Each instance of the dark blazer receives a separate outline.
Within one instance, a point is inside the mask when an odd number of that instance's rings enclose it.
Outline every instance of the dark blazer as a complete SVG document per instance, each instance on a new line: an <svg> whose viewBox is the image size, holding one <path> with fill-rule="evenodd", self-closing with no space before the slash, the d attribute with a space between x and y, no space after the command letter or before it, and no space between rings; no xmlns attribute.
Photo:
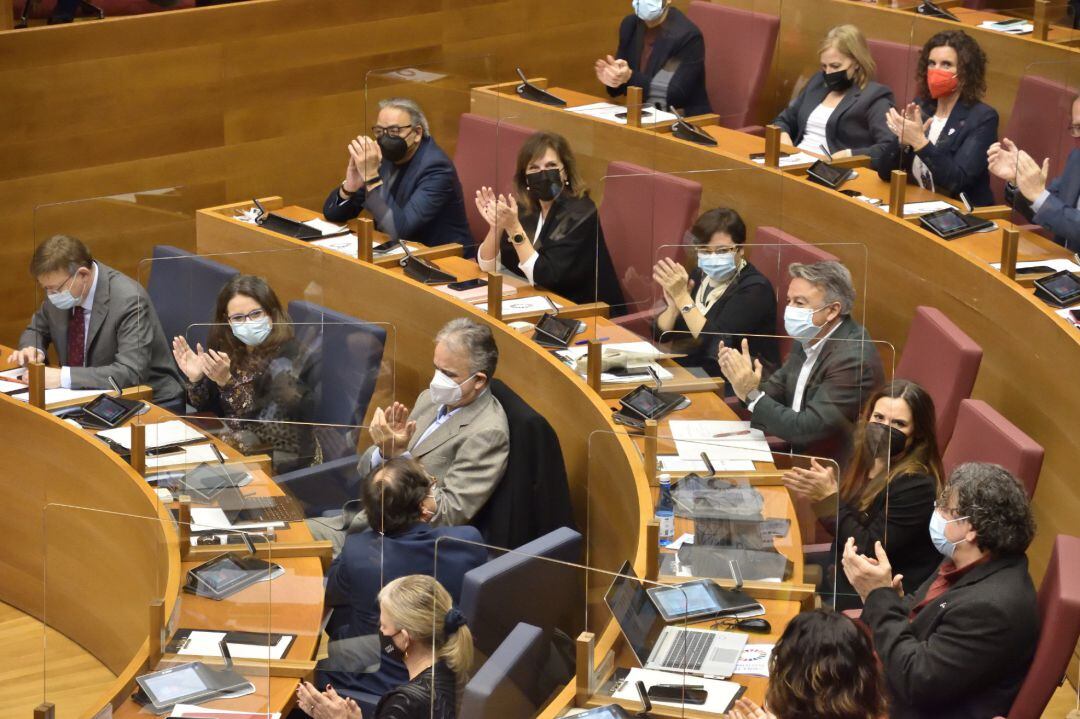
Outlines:
<svg viewBox="0 0 1080 719"><path fill-rule="evenodd" d="M902 583L906 593L913 593L938 567L942 558L931 541L928 529L930 519L938 493L934 477L920 472L896 476L876 497L864 513L855 502L838 501L834 496L816 504L814 508L822 524L835 537L829 556L836 563L848 538L853 537L859 550L872 553L875 541L881 541L888 553L894 572L903 575ZM841 609L859 607L861 602L842 569L836 567L836 608Z"/></svg>
<svg viewBox="0 0 1080 719"><path fill-rule="evenodd" d="M755 405L751 418L752 426L789 442L795 451L836 458L843 458L856 419L863 404L883 379L883 369L877 349L864 328L848 316L840 324L827 341L811 371L804 390L801 411L795 412L792 407L798 376L807 356L802 343L796 341L783 365L760 386L764 394Z"/></svg>
<svg viewBox="0 0 1080 719"><path fill-rule="evenodd" d="M719 344L722 340L726 346L739 347L744 335L776 335L776 294L770 281L748 261L706 314L706 322L698 338L692 338L682 314L678 314L673 328L666 333L660 330L654 318L653 335L656 341L674 341L673 351L687 356L676 361L684 366L702 368L712 376L722 376L717 360ZM779 350L775 337L750 337L749 344L751 354L773 369L779 364ZM705 274L696 266L690 274L690 293L695 293Z"/></svg>
<svg viewBox="0 0 1080 719"><path fill-rule="evenodd" d="M889 129L885 119L887 112L895 103L892 91L881 83L869 82L864 90L853 84L833 111L826 124L826 136L830 152L847 149L856 155L867 155L871 157L871 166L875 168L889 144L896 139ZM821 103L830 92L825 84L823 71L813 75L805 88L773 122L788 134L796 145L802 141L809 116Z"/></svg>
<svg viewBox="0 0 1080 719"><path fill-rule="evenodd" d="M572 197L564 192L554 201L549 216L544 219L537 249L539 256L534 267L533 277L535 284L579 304L600 301L606 302L612 306L612 314L619 314L625 311L622 292L604 238L596 206L588 196ZM525 277L518 267L518 256L504 231L501 238L500 260L503 266L519 276ZM530 239L534 239L539 213L528 213L525 207L519 205L519 221Z"/></svg>
<svg viewBox="0 0 1080 719"><path fill-rule="evenodd" d="M987 154L989 147L997 140L998 112L986 103L965 104L961 101L955 105L937 142L928 144L917 154L931 171L936 191L957 199L962 191L973 206L987 206L995 204L990 187ZM916 182L911 170L915 154L908 145L901 150L898 140L894 136L877 166L879 177L888 182L892 170L901 169L909 173L908 183ZM938 103L921 99L916 100L925 119L933 116Z"/></svg>
<svg viewBox="0 0 1080 719"><path fill-rule="evenodd" d="M139 283L100 262L95 262L98 272L85 344L86 358L84 367L74 367L70 369L71 389L109 389L109 376L122 388L147 383L153 390L153 401L158 404L175 402L184 396L179 372L157 315L146 291ZM67 353L68 325L73 311L57 309L47 298L32 317L29 325L20 338L18 347L37 347L46 353L50 345L55 346L61 364L66 364Z"/></svg>
<svg viewBox="0 0 1080 719"><path fill-rule="evenodd" d="M619 27L619 40L616 57L627 62L633 73L628 82L618 88L607 88L608 94L614 97L624 95L628 85L643 88L643 98L647 98L652 79L660 69L674 70L667 92L667 103L687 116L711 112L705 84L705 49L703 37L698 27L677 8L671 7L665 20L659 27L659 34L654 43L647 67L639 67L643 47L646 24L633 14L624 17Z"/></svg>
<svg viewBox="0 0 1080 719"><path fill-rule="evenodd" d="M910 610L924 598L937 573L926 581L918 591L902 599L890 588L879 588L869 594L860 619L873 631L875 648L884 669L891 695L890 712L891 718L979 719L1007 715L1031 662L1037 643L1039 621L1035 589L1028 573L1026 556L994 558L957 579L955 584L909 621Z"/></svg>
<svg viewBox="0 0 1080 719"><path fill-rule="evenodd" d="M425 523L418 523L395 535L386 537L372 530L349 535L340 554L331 565L327 575L326 604L335 608L326 632L335 640L377 634L379 625L378 591L396 578L413 574L423 574L436 577L453 598L455 605L459 601L464 574L488 561L481 534L473 527L433 527ZM404 665L383 656L379 671L368 674L355 674L344 672L327 672L336 687L379 695L409 680Z"/></svg>
<svg viewBox="0 0 1080 719"><path fill-rule="evenodd" d="M462 188L454 166L449 158L430 136L424 136L416 153L407 163L399 166L384 159L377 172L384 183L369 195L362 187L347 200L342 200L335 186L324 203L323 214L330 222L345 222L358 216L364 208L374 216L375 228L395 239L405 239L431 246L456 242L470 248L473 242L466 217Z"/></svg>
<svg viewBox="0 0 1080 719"><path fill-rule="evenodd" d="M1050 193L1037 214L1031 205L1013 184L1007 184L1005 192L1006 202L1024 215L1028 220L1040 225L1054 233L1054 241L1073 252L1080 251L1080 209L1077 209L1077 202L1080 197L1080 149L1075 149L1070 152L1063 174L1051 180L1046 189Z"/></svg>

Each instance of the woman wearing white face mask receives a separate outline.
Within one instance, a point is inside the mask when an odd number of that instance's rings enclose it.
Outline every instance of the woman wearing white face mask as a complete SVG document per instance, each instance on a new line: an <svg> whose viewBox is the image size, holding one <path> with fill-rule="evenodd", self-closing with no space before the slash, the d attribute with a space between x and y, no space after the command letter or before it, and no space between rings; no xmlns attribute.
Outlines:
<svg viewBox="0 0 1080 719"><path fill-rule="evenodd" d="M313 356L295 340L291 322L273 291L263 278L250 275L236 275L220 290L206 349L198 342L193 349L182 335L173 339L173 355L185 379L188 402L200 412L212 412L224 419L227 429L221 438L244 453L271 452L275 471L285 471L319 462L318 449L310 429L292 422L309 420L314 402Z"/></svg>
<svg viewBox="0 0 1080 719"><path fill-rule="evenodd" d="M646 105L663 109L674 108L687 116L711 112L705 84L704 41L699 28L668 0L633 0L632 5L634 12L623 19L619 31L619 42L616 55L598 59L595 63L596 76L612 97L624 95L628 86L642 87Z"/></svg>
<svg viewBox="0 0 1080 719"><path fill-rule="evenodd" d="M737 212L727 208L716 208L701 215L687 234L687 244L692 244L697 266L689 275L682 265L665 257L654 265L653 278L663 293L666 307L654 320L653 333L657 342L672 343L672 351L688 355L678 360L683 366L704 368L711 376L720 376L716 355L719 341L734 347L745 335L760 335L749 339L751 352L771 367L779 361L776 340L767 336L775 333L776 309L775 294L771 282L744 258L745 224Z"/></svg>

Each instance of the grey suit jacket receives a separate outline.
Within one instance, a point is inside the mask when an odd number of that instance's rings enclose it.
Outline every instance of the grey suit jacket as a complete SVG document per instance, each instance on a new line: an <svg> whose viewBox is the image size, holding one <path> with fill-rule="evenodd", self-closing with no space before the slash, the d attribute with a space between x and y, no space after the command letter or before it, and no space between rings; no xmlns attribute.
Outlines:
<svg viewBox="0 0 1080 719"><path fill-rule="evenodd" d="M120 272L97 261L98 274L86 343L86 361L84 367L72 367L70 371L72 389L109 389L109 376L122 388L148 383L153 389L153 398L156 403L172 401L184 396L179 373L159 320L143 287ZM35 313L19 341L19 348L34 346L46 352L50 344L54 345L62 365L67 359L68 326L72 311L57 309L47 298Z"/></svg>
<svg viewBox="0 0 1080 719"><path fill-rule="evenodd" d="M430 523L439 526L466 525L485 504L505 472L509 453L509 429L504 409L489 391L455 413L421 442L417 440L436 418L439 407L432 402L426 389L420 394L409 418L416 422L416 430L408 448L408 454L421 463L427 472L436 478L435 499L437 510ZM371 459L375 448L369 448L361 457L357 468L361 477L366 477L371 469ZM363 512L348 517L350 533L368 528L367 519Z"/></svg>
<svg viewBox="0 0 1080 719"><path fill-rule="evenodd" d="M795 343L786 361L761 387L764 394L755 405L751 420L754 427L790 442L795 451L805 451L840 458L861 407L883 380L882 364L877 349L862 326L849 317L844 319L827 341L811 371L804 390L801 410L797 412L791 408L798 377L807 356L801 343Z"/></svg>

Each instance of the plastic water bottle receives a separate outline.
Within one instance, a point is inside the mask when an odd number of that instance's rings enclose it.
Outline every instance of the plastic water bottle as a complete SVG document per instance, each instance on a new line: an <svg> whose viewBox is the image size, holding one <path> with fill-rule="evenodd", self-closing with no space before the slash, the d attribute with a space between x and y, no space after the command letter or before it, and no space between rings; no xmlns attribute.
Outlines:
<svg viewBox="0 0 1080 719"><path fill-rule="evenodd" d="M659 525L659 545L664 548L674 540L674 505L671 493L671 479L669 474L660 474L659 479L659 495L654 515Z"/></svg>

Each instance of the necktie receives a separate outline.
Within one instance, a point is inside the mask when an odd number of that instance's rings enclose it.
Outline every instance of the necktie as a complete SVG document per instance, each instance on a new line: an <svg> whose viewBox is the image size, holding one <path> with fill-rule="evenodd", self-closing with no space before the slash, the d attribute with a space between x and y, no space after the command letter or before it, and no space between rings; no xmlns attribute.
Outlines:
<svg viewBox="0 0 1080 719"><path fill-rule="evenodd" d="M67 360L67 367L80 367L84 366L85 344L85 333L84 310L81 306L76 306L72 311L68 329Z"/></svg>

